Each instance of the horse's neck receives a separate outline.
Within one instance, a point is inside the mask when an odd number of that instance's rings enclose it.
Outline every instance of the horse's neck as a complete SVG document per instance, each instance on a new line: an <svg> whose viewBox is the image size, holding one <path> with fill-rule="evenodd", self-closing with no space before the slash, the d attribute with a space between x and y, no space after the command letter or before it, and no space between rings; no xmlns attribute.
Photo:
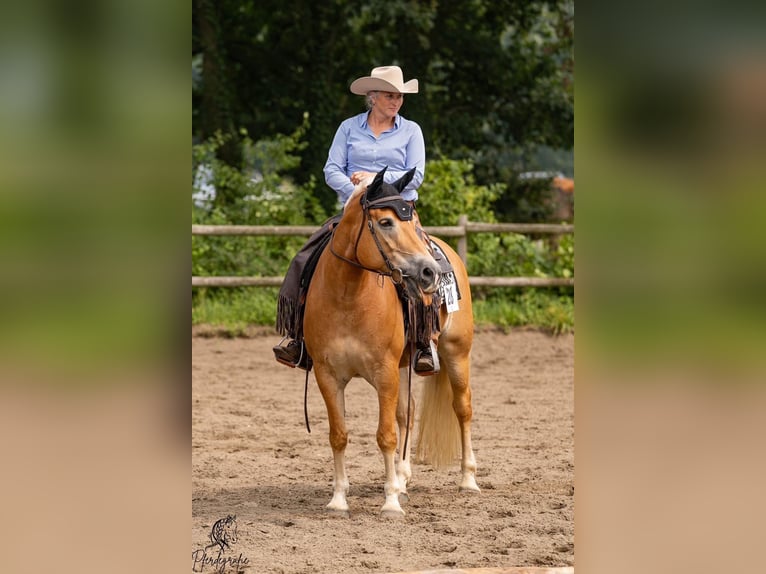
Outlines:
<svg viewBox="0 0 766 574"><path fill-rule="evenodd" d="M378 281L382 280L382 277L336 257L328 251L323 256L324 260L320 260L316 274L316 279L326 284L328 298L335 299L338 304L349 304L353 306L356 299L364 297L366 292ZM352 253L348 259L355 261Z"/></svg>
<svg viewBox="0 0 766 574"><path fill-rule="evenodd" d="M365 233L364 226L364 221L358 221L354 217L355 221L341 220L334 231L331 241L331 246L335 253L352 261L356 261L357 256L356 252L357 248L357 241L361 233Z"/></svg>
<svg viewBox="0 0 766 574"><path fill-rule="evenodd" d="M356 307L360 302L370 300L380 291L380 284L384 281L384 277L354 264L362 264L366 262L359 262L354 247L357 233L351 229L351 233L344 233L339 237L332 238L338 241L332 246L333 250L327 249L320 259L312 283L321 283L322 296L325 301L339 307ZM343 260L335 254L348 259Z"/></svg>
<svg viewBox="0 0 766 574"><path fill-rule="evenodd" d="M330 292L344 301L359 297L364 297L369 290L383 281L383 277L362 267L368 267L373 261L359 261L358 240L361 234L369 232L365 229L365 222L361 213L357 217L352 216L348 219L339 223L331 240L330 247L324 254L318 265L317 274L321 274L331 288Z"/></svg>

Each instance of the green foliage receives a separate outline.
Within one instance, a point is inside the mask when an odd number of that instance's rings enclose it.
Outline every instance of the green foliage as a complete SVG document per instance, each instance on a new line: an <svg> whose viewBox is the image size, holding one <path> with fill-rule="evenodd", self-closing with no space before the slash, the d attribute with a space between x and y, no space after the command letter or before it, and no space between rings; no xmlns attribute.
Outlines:
<svg viewBox="0 0 766 574"><path fill-rule="evenodd" d="M554 191L551 184L551 179L529 180L521 180L513 176L507 180L508 184L503 193L495 203L495 210L501 220L509 222L550 222L555 209L554 198Z"/></svg>
<svg viewBox="0 0 766 574"><path fill-rule="evenodd" d="M310 177L304 185L297 185L286 174L301 164L298 153L307 146L303 139L310 124L308 115L304 114L303 123L289 135L278 134L271 138L253 141L245 129L241 129L239 133L244 162L239 166L233 166L219 159L216 152L232 137L218 132L204 142L192 147L193 192L200 192L205 182L215 188L216 196L212 206L219 208L219 217L223 212L231 224L268 224L277 225L314 223L322 221L327 216L314 195L315 179Z"/></svg>
<svg viewBox="0 0 766 574"><path fill-rule="evenodd" d="M456 225L460 215L465 214L471 221L495 222L495 216L490 206L503 189L501 185L484 186L476 184L473 173L473 164L467 160L456 160L442 159L428 162L424 181L419 191L418 213L425 226L443 226ZM481 267L486 257L494 257L497 244L497 238L485 235L471 234L468 240L469 259L468 264L469 273L479 274L476 270ZM443 238L455 248L457 239Z"/></svg>
<svg viewBox="0 0 766 574"><path fill-rule="evenodd" d="M419 190L418 213L424 224L434 226L456 225L461 214L466 214L471 221L495 222L492 205L503 189L502 185L485 186L476 184L473 169L473 163L468 160L439 159L427 162L424 181Z"/></svg>
<svg viewBox="0 0 766 574"><path fill-rule="evenodd" d="M192 222L196 224L217 225L318 225L328 217L313 194L315 184L313 180L299 186L283 174L301 160L295 153L305 144L300 140L305 133L308 118L304 118L304 124L291 134L253 142L245 131L241 132L246 167L235 168L216 158L216 151L227 138L219 133L207 141L193 147L193 164L196 176L192 189L193 193L201 191L203 184L201 173L209 173L209 183L217 189L215 201L192 205ZM291 259L305 241L305 237L291 236L260 237L226 236L192 236L192 274L202 276L279 276L285 273ZM221 306L231 306L230 312L236 316L236 309L246 310L241 320L252 319L260 322L273 319L276 296L268 290L236 290L221 288L199 288L194 291L195 314L221 314ZM227 190L224 199L217 193L223 189ZM269 306L264 303L264 297L271 298ZM253 299L250 303L243 303L249 296ZM247 305L256 305L257 312Z"/></svg>
<svg viewBox="0 0 766 574"><path fill-rule="evenodd" d="M561 276L570 277L574 275L573 240L572 236L565 236L556 244L549 239L536 239L514 233L500 234L483 234L471 233L468 238L468 271L470 275L485 276L519 276L548 277ZM467 214L469 221L492 222L496 221L493 204L506 188L501 183L489 186L477 185L473 175L473 165L470 161L441 159L428 162L424 181L419 191L418 213L424 226L443 226L456 225L461 214ZM444 238L455 248L456 239Z"/></svg>
<svg viewBox="0 0 766 574"><path fill-rule="evenodd" d="M569 278L574 277L574 254L575 250L574 243L575 239L574 234L568 234L560 237L555 248L555 264L553 269L553 273L558 276Z"/></svg>
<svg viewBox="0 0 766 574"><path fill-rule="evenodd" d="M234 126L245 126L250 132L270 136L291 131L307 110L313 121L305 136L308 146L300 150L301 170L291 173L302 184L313 174L320 176L334 132L342 120L364 110L363 99L348 92L352 79L367 74L373 66L393 64L402 66L406 78L420 79L420 94L407 96L401 114L421 124L429 153L454 158L470 158L483 169L476 174L479 183L504 182L493 158L505 150L525 151L540 145L571 149L574 142L574 48L574 2L567 0L414 2L410 0L371 0L364 2L296 0L288 3L271 0L252 2L199 0L193 4L192 57L203 55L201 70L193 96L193 134L206 140L218 129L231 134ZM335 200L332 191L320 186L316 193L328 210Z"/></svg>

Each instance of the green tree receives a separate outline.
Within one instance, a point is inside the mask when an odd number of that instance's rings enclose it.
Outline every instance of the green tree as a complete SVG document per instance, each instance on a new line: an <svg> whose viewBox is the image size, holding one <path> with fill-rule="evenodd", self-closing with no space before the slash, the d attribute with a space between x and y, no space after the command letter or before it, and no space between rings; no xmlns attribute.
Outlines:
<svg viewBox="0 0 766 574"><path fill-rule="evenodd" d="M193 123L196 119L196 134L199 140L205 140L219 133L225 135L215 152L218 158L230 165L238 167L241 162L241 151L235 129L236 100L229 72L229 63L221 21L221 5L213 0L194 0L194 9L196 28L197 57L201 65L200 79L193 91ZM222 188L218 197L222 200L227 200L228 188Z"/></svg>
<svg viewBox="0 0 766 574"><path fill-rule="evenodd" d="M216 128L236 138L234 126L242 127L259 139L293 131L308 111L312 122L305 136L307 147L300 151L301 164L290 172L300 184L313 177L321 179L327 151L339 122L363 109L362 99L349 93L349 82L378 65L399 64L407 77L417 77L421 83L420 94L407 97L401 114L422 124L429 157L471 158L480 184L509 180L514 169L500 169L509 150L520 158L541 144L557 148L573 147L573 2L564 0L500 1L493 0L424 2L412 0L373 0L363 3L344 0L280 2L276 1L197 0L194 5L192 55L203 59L201 88L194 93L193 133L208 138ZM336 194L321 184L316 190L326 209L331 209ZM233 166L242 158L234 153L223 158Z"/></svg>

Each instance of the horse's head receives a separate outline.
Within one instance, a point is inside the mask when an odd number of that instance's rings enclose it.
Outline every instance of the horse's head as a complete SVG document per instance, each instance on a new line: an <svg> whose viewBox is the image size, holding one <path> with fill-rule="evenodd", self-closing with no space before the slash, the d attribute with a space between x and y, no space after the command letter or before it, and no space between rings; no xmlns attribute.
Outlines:
<svg viewBox="0 0 766 574"><path fill-rule="evenodd" d="M237 530L236 515L227 515L227 517L220 519L214 523L209 536L211 543L206 549L211 547L218 546L222 552L233 544L237 542Z"/></svg>
<svg viewBox="0 0 766 574"><path fill-rule="evenodd" d="M228 547L232 544L237 542L237 529L236 516L228 515L225 520L223 527L222 534L222 540L227 547Z"/></svg>
<svg viewBox="0 0 766 574"><path fill-rule="evenodd" d="M390 275L395 283L405 282L411 294L421 297L437 290L440 274L438 265L431 255L418 228L419 222L412 203L402 198L401 193L414 175L414 168L397 181L391 184L384 182L385 167L365 188L363 183L345 206L344 219L358 219L358 231L353 252L357 262L367 269Z"/></svg>

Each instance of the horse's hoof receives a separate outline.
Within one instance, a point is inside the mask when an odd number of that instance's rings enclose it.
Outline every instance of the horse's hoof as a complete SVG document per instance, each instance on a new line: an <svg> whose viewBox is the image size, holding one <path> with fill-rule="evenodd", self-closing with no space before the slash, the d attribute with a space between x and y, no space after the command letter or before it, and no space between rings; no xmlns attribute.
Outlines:
<svg viewBox="0 0 766 574"><path fill-rule="evenodd" d="M405 503L409 502L410 498L407 492L401 492L397 495L400 503Z"/></svg>
<svg viewBox="0 0 766 574"><path fill-rule="evenodd" d="M471 495L480 494L480 490L481 489L477 488L459 487L459 493L462 494L466 494Z"/></svg>
<svg viewBox="0 0 766 574"><path fill-rule="evenodd" d="M399 520L404 518L405 514L403 510L399 508L399 509L390 508L388 509L381 509L380 515L382 518Z"/></svg>
<svg viewBox="0 0 766 574"><path fill-rule="evenodd" d="M347 508L346 510L326 507L325 512L330 516L341 518L349 518L350 514L349 510Z"/></svg>

